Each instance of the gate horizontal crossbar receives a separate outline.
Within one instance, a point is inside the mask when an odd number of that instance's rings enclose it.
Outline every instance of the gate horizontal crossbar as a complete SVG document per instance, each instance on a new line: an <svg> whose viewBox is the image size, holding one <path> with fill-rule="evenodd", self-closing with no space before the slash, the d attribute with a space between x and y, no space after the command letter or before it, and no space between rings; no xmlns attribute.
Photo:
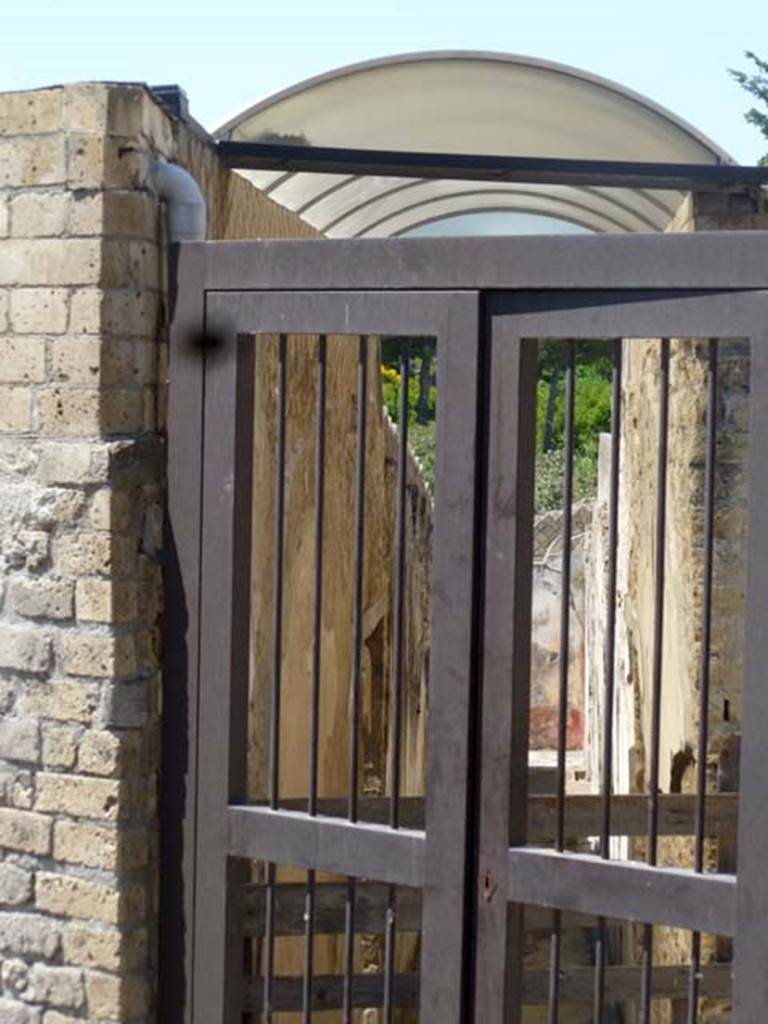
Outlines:
<svg viewBox="0 0 768 1024"><path fill-rule="evenodd" d="M742 232L678 234L567 236L528 236L499 238L267 240L256 245L249 242L183 242L182 257L190 263L200 262L201 285L206 291L237 292L235 303L244 303L247 291L395 290L550 289L590 289L604 292L617 289L673 289L712 290L768 288L767 232ZM707 336L718 333L710 323Z"/></svg>
<svg viewBox="0 0 768 1024"><path fill-rule="evenodd" d="M638 1000L641 987L641 968L632 966L610 966L605 969L605 998L610 1004ZM590 1005L594 997L594 968L567 968L560 971L560 1004ZM691 969L687 966L656 966L653 972L651 991L654 999L673 999L687 996ZM301 1011L303 996L303 979L296 977L276 977L271 982L271 1007L274 1012ZM344 978L340 976L315 976L312 988L312 1008L317 1011L339 1009L343 1006ZM367 974L354 976L352 983L352 1005L359 1008L371 1008L383 1005L384 989L384 975ZM700 995L714 998L729 998L731 991L731 966L726 964L712 964L701 967ZM550 988L550 973L545 970L530 970L523 973L523 1005L542 1005L548 1002ZM419 977L415 974L403 974L393 978L393 1003L400 1008L419 1009ZM264 983L260 978L246 982L245 1011L258 1012L263 1006Z"/></svg>
<svg viewBox="0 0 768 1024"><path fill-rule="evenodd" d="M527 847L519 847L508 850L506 894L510 901L524 904L533 903L543 906L687 929L727 936L734 935L736 924L736 877L731 875L705 874L665 867L651 867L641 863L609 861L594 856Z"/></svg>
<svg viewBox="0 0 768 1024"><path fill-rule="evenodd" d="M250 806L231 806L228 811L229 839L229 856L287 864L357 877L369 877L399 885L418 887L424 885L425 833L405 829L393 829L380 825L310 815L297 812Z"/></svg>

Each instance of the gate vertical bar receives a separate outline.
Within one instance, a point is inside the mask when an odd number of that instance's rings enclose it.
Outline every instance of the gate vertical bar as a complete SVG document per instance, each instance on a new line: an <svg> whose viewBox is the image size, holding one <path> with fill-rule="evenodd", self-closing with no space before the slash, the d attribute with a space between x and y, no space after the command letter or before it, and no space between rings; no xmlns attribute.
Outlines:
<svg viewBox="0 0 768 1024"><path fill-rule="evenodd" d="M605 642L603 666L605 685L602 721L602 747L600 789L601 807L599 845L600 858L606 860L610 859L611 813L611 800L613 785L613 738L616 668L617 589L620 463L622 410L621 403L623 344L622 340L614 340L612 357L611 442L609 489L607 595L605 615ZM598 1021L602 1020L605 992L605 971L608 949L608 936L606 920L601 915L597 922L595 949L595 974L593 996L593 1018Z"/></svg>
<svg viewBox="0 0 768 1024"><path fill-rule="evenodd" d="M194 1011L193 1024L238 1024L242 1016L243 945L239 916L243 904L242 888L246 879L245 864L228 858L227 805L245 801L248 708L252 498L254 342L238 338L229 323L210 323L210 329L219 344L206 350L203 505L201 579L202 583L200 675L205 683L200 692L200 760L207 784L200 788L198 809Z"/></svg>
<svg viewBox="0 0 768 1024"><path fill-rule="evenodd" d="M570 676L569 672L572 550L573 545L572 526L574 470L574 424L576 373L576 341L568 342L565 401L562 546L561 561L558 712L555 849L561 853L565 848L565 815ZM556 909L553 914L550 944L550 970L548 1024L558 1024L560 1017L560 977L562 946L562 913Z"/></svg>
<svg viewBox="0 0 768 1024"><path fill-rule="evenodd" d="M408 426L410 367L410 343L406 340L400 342L400 383L398 429L398 466L396 496L396 527L395 578L393 612L393 656L390 711L390 771L389 824L392 829L400 828L401 749L405 621L406 522L409 449L408 451ZM387 896L385 936L384 1024L392 1024L394 977L395 973L397 897L396 886L390 886Z"/></svg>
<svg viewBox="0 0 768 1024"><path fill-rule="evenodd" d="M199 343L205 312L205 254L201 246L179 245L172 249L172 323L170 337L170 379L168 413L168 508L165 526L164 607L164 648L161 785L160 800L162 818L159 953L159 1018L189 1024L192 1010L193 944L197 769L199 618L199 582L203 407L203 353Z"/></svg>
<svg viewBox="0 0 768 1024"><path fill-rule="evenodd" d="M307 813L312 816L317 816L322 634L323 612L323 559L325 492L327 375L327 337L323 334L318 339L317 362L317 396L315 450L315 492L314 567L312 629L312 652L309 771ZM305 909L305 945L304 970L303 1024L311 1024L314 977L314 945L316 886L316 871L309 868L307 875L307 887Z"/></svg>
<svg viewBox="0 0 768 1024"><path fill-rule="evenodd" d="M446 300L446 321L438 340L437 361L438 391L436 449L436 479L431 600L432 631L429 709L427 723L426 855L429 866L423 896L421 1024L460 1024L468 1020L467 925L470 907L467 889L472 887L468 816L474 797L470 777L472 716L476 693L476 639L473 628L479 596L476 583L478 512L479 405L481 389L481 323L477 294Z"/></svg>
<svg viewBox="0 0 768 1024"><path fill-rule="evenodd" d="M750 367L749 481L745 668L744 672L739 812L737 907L737 927L735 948L733 1024L751 1024L764 1018L768 997L768 954L765 923L768 918L768 875L765 864L768 847L768 816L766 812L765 783L768 778L768 689L765 672L768 650L766 639L766 617L768 606L768 446L764 440L768 435L768 333L764 330L751 338Z"/></svg>
<svg viewBox="0 0 768 1024"><path fill-rule="evenodd" d="M651 721L647 845L646 863L650 866L656 866L658 858L658 829L660 778L660 759L665 609L667 480L668 473L670 368L670 340L663 337L660 341L659 374L659 404L657 454L656 519L655 526L654 607L651 702ZM646 924L643 931L642 948L642 973L640 1014L641 1024L649 1024L651 1015L654 931L652 924Z"/></svg>
<svg viewBox="0 0 768 1024"><path fill-rule="evenodd" d="M505 888L508 846L525 844L529 731L533 502L537 349L535 341L526 341L514 334L513 317L503 317L491 326L489 417L484 595L485 599L482 698L482 732L479 861L479 889L477 899L477 934L475 1019L486 1024L518 1024L521 1020L523 907L507 904Z"/></svg>
<svg viewBox="0 0 768 1024"><path fill-rule="evenodd" d="M699 716L696 773L696 793L694 871L700 873L704 872L705 842L705 828L709 743L710 674L714 561L714 526L717 437L717 386L718 344L716 339L710 339L708 343L706 445L705 451L703 584L699 671ZM699 1006L701 955L701 933L694 932L692 938L687 1015L687 1024L696 1024Z"/></svg>

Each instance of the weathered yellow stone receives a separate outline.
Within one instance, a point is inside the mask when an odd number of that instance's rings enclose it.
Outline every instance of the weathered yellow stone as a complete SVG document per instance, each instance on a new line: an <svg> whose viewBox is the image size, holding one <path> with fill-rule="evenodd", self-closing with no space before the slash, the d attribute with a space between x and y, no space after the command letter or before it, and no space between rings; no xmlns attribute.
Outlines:
<svg viewBox="0 0 768 1024"><path fill-rule="evenodd" d="M107 239L102 246L101 281L107 289L151 289L158 287L160 270L159 259L159 248L155 242L142 240Z"/></svg>
<svg viewBox="0 0 768 1024"><path fill-rule="evenodd" d="M69 208L69 215L67 225L67 231L70 237L85 236L100 236L104 231L104 199L103 194L99 193L83 195L76 193Z"/></svg>
<svg viewBox="0 0 768 1024"><path fill-rule="evenodd" d="M103 196L104 213L104 230L107 235L139 238L153 240L157 237L157 205L149 193L130 190L111 190Z"/></svg>
<svg viewBox="0 0 768 1024"><path fill-rule="evenodd" d="M107 129L107 119L109 87L102 83L78 83L66 86L64 101L64 124L68 131L102 133Z"/></svg>
<svg viewBox="0 0 768 1024"><path fill-rule="evenodd" d="M129 970L140 966L145 960L147 953L147 931L142 928L132 928L128 931L121 931L111 927L89 923L72 922L64 928L62 937L64 962L71 964L99 968L109 971Z"/></svg>
<svg viewBox="0 0 768 1024"><path fill-rule="evenodd" d="M138 515L139 511L137 499L134 493L106 488L102 488L94 494L88 512L89 525L95 530L109 530L117 534L135 532L139 529Z"/></svg>
<svg viewBox="0 0 768 1024"><path fill-rule="evenodd" d="M0 285L25 286L81 286L98 283L101 273L101 240L86 238L12 238L3 241L3 258L0 264Z"/></svg>
<svg viewBox="0 0 768 1024"><path fill-rule="evenodd" d="M52 819L42 814L12 808L0 807L0 847L31 854L46 855L51 851L51 841Z"/></svg>
<svg viewBox="0 0 768 1024"><path fill-rule="evenodd" d="M125 805L121 805L120 797L126 793L121 791L120 781L84 776L72 775L68 773L53 773L39 772L37 780L36 810L79 817L112 821L127 815L129 808Z"/></svg>
<svg viewBox="0 0 768 1024"><path fill-rule="evenodd" d="M74 633L65 633L59 639L58 646L60 662L64 672L70 675L105 678L124 678L136 674L136 658L134 636L112 636L78 631Z"/></svg>
<svg viewBox="0 0 768 1024"><path fill-rule="evenodd" d="M137 884L129 884L120 889L64 874L38 871L35 882L35 901L38 908L49 913L69 918L79 918L89 921L101 921L113 924L130 922L141 918L145 909L145 899L143 888Z"/></svg>
<svg viewBox="0 0 768 1024"><path fill-rule="evenodd" d="M99 188L103 186L105 175L105 154L106 142L104 136L95 132L91 134L73 132L67 136L67 184L73 189Z"/></svg>
<svg viewBox="0 0 768 1024"><path fill-rule="evenodd" d="M70 334L99 334L101 330L101 313L104 296L102 291L97 288L86 288L73 291L70 304L69 325Z"/></svg>
<svg viewBox="0 0 768 1024"><path fill-rule="evenodd" d="M50 366L50 379L54 382L73 384L86 384L96 386L100 380L102 344L99 338L66 335L51 339L49 344Z"/></svg>
<svg viewBox="0 0 768 1024"><path fill-rule="evenodd" d="M120 775L129 778L133 777L137 769L140 744L140 735L138 731L122 729L115 733L104 731L89 731L84 735L80 745L78 763L78 771L104 776Z"/></svg>
<svg viewBox="0 0 768 1024"><path fill-rule="evenodd" d="M27 337L20 338L10 337L0 337L0 383L35 383L44 381L46 377L45 342L43 338Z"/></svg>
<svg viewBox="0 0 768 1024"><path fill-rule="evenodd" d="M12 238L54 237L62 235L66 231L72 201L68 193L62 190L56 191L49 190L42 192L33 192L21 193L10 201L9 208Z"/></svg>
<svg viewBox="0 0 768 1024"><path fill-rule="evenodd" d="M78 743L82 731L81 727L55 722L42 722L42 760L45 767L73 768L77 757Z"/></svg>
<svg viewBox="0 0 768 1024"><path fill-rule="evenodd" d="M125 135L111 134L106 141L104 158L104 184L109 189L138 189L147 187L152 161L152 155L145 141L139 136L131 134ZM141 110L136 112L141 119Z"/></svg>
<svg viewBox="0 0 768 1024"><path fill-rule="evenodd" d="M32 392L30 388L19 386L0 386L0 432L14 433L19 432L26 432L32 429L33 421Z"/></svg>
<svg viewBox="0 0 768 1024"><path fill-rule="evenodd" d="M101 390L100 419L101 430L106 434L121 434L140 433L144 427L143 391L140 387L127 389L113 388Z"/></svg>
<svg viewBox="0 0 768 1024"><path fill-rule="evenodd" d="M82 621L105 622L105 623L130 621L136 617L138 609L137 604L137 585L135 581L129 581L94 579L82 579L77 582L75 598L77 618Z"/></svg>
<svg viewBox="0 0 768 1024"><path fill-rule="evenodd" d="M82 575L111 574L121 576L132 575L136 567L136 542L131 538L112 534L106 531L87 531L72 535L65 535L55 541L54 548L54 563L62 574Z"/></svg>
<svg viewBox="0 0 768 1024"><path fill-rule="evenodd" d="M145 866L147 861L147 839L143 832L135 830L121 830L85 823L60 820L54 824L53 855L56 860L115 871L122 870L132 870Z"/></svg>
<svg viewBox="0 0 768 1024"><path fill-rule="evenodd" d="M131 1019L145 1013L148 1007L148 995L146 979L138 976L119 976L90 972L87 977L86 984L89 1013L92 1019Z"/></svg>
<svg viewBox="0 0 768 1024"><path fill-rule="evenodd" d="M49 435L64 436L90 436L98 434L100 430L101 393L96 387L88 388L55 387L42 389L38 396L39 425L41 433Z"/></svg>
<svg viewBox="0 0 768 1024"><path fill-rule="evenodd" d="M64 138L60 135L52 134L36 138L10 137L0 138L0 187L20 187L45 185L62 183L65 179L66 169Z"/></svg>
<svg viewBox="0 0 768 1024"><path fill-rule="evenodd" d="M8 598L11 608L19 615L31 618L67 619L72 616L73 606L74 586L71 581L48 577L38 578L22 578L13 579L9 587Z"/></svg>
<svg viewBox="0 0 768 1024"><path fill-rule="evenodd" d="M68 291L64 288L20 288L11 290L9 300L10 312L9 321L11 330L17 334L59 334L65 332L67 320Z"/></svg>
<svg viewBox="0 0 768 1024"><path fill-rule="evenodd" d="M98 684L68 681L53 680L49 682L28 682L18 699L18 706L22 713L48 719L77 722L87 724L91 721L98 702L99 693Z"/></svg>
<svg viewBox="0 0 768 1024"><path fill-rule="evenodd" d="M59 87L55 88L0 94L0 104L3 116L0 120L0 135L35 135L59 131L62 124L64 90Z"/></svg>

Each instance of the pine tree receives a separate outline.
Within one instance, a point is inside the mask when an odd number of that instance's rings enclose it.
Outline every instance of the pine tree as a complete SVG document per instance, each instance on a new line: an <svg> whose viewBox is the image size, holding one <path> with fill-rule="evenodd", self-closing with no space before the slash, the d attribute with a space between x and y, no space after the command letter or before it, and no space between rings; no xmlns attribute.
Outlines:
<svg viewBox="0 0 768 1024"><path fill-rule="evenodd" d="M753 62L757 69L757 73L750 73L733 69L729 69L730 74L749 94L759 100L766 110L764 111L755 107L751 108L745 115L746 120L757 127L765 138L768 139L768 64L756 56L753 52L747 51L745 56ZM759 162L764 165L768 165L768 153Z"/></svg>

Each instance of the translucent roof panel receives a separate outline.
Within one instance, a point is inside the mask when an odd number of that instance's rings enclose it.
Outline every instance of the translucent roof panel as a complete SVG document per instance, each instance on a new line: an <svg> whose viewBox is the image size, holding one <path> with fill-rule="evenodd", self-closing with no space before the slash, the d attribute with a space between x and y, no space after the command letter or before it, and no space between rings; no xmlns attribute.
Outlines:
<svg viewBox="0 0 768 1024"><path fill-rule="evenodd" d="M215 135L234 140L354 148L517 156L697 163L732 162L726 153L687 123L652 102L616 84L569 67L512 55L458 52L441 52L394 57L349 67L306 81L252 106L223 125ZM299 173L240 172L322 232L335 237L379 237L399 234L439 218L469 212L511 210L555 217L598 231L644 231L664 229L682 199L678 192L404 179Z"/></svg>

